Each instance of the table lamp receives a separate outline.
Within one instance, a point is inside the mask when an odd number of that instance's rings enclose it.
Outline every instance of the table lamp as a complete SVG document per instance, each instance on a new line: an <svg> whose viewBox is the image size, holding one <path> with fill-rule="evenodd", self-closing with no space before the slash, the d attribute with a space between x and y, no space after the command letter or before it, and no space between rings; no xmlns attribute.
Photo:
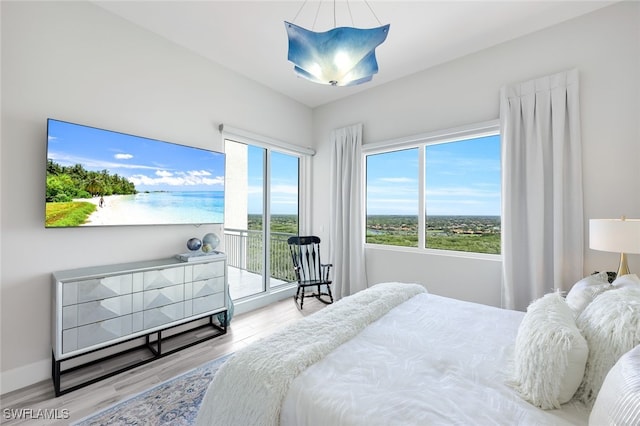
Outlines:
<svg viewBox="0 0 640 426"><path fill-rule="evenodd" d="M627 219L623 217L620 219L591 219L589 222L589 248L596 250L620 253L620 262L617 275L619 277L630 273L626 256L627 253L640 253L640 219Z"/></svg>

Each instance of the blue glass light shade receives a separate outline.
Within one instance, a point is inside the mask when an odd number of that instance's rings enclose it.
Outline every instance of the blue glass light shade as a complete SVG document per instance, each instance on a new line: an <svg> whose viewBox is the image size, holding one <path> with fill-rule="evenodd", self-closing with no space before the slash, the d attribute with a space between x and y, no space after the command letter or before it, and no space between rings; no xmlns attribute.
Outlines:
<svg viewBox="0 0 640 426"><path fill-rule="evenodd" d="M362 29L350 27L340 27L324 32L314 32L285 21L289 41L288 60L293 63L295 72L300 76L317 83L338 86L348 86L360 84L371 80L373 75L378 72L378 66L375 54L375 48L385 41L390 25L388 24L380 27L368 29Z"/></svg>

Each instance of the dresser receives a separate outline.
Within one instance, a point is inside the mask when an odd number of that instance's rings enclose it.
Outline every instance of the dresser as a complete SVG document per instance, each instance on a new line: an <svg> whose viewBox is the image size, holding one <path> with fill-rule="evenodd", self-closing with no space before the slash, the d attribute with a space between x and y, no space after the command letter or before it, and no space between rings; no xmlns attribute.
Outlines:
<svg viewBox="0 0 640 426"><path fill-rule="evenodd" d="M56 396L60 395L203 341L226 333L227 297L226 256L221 253L191 262L182 262L173 258L123 264L83 268L52 273L52 375ZM98 374L62 390L61 378L64 374L116 356L142 348L148 351L148 356L118 367L104 374ZM179 345L170 345L168 340L181 336ZM183 335L188 333L195 335L192 339ZM217 320L222 315L224 320Z"/></svg>

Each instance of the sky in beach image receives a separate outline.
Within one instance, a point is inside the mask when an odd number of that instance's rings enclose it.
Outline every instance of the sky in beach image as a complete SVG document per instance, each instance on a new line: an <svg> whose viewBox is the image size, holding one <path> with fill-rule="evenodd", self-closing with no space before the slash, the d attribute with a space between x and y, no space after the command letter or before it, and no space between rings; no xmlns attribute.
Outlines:
<svg viewBox="0 0 640 426"><path fill-rule="evenodd" d="M426 214L430 216L443 215L447 216L458 215L500 216L501 207L500 135L495 135L450 143L444 143L427 145L425 151L425 188ZM367 215L417 215L419 198L419 153L417 148L369 155L366 162L366 181Z"/></svg>
<svg viewBox="0 0 640 426"><path fill-rule="evenodd" d="M225 158L222 153L144 138L50 119L48 123L48 159L64 166L82 165L86 170L97 171L107 170L109 174L123 176L135 185L137 191L224 191Z"/></svg>

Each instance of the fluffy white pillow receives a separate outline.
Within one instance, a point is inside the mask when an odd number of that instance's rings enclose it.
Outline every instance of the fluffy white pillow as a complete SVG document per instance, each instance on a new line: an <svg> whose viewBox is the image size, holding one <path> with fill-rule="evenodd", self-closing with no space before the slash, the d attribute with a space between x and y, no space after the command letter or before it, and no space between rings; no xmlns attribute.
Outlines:
<svg viewBox="0 0 640 426"><path fill-rule="evenodd" d="M617 278L612 284L613 287L617 289L627 287L633 287L640 288L640 278L635 274L626 274L628 275L623 275Z"/></svg>
<svg viewBox="0 0 640 426"><path fill-rule="evenodd" d="M586 341L576 326L573 313L559 293L551 293L533 302L528 308L519 328L515 346L514 369L512 383L521 397L536 406L546 409L557 408L571 399L582 380L588 353Z"/></svg>
<svg viewBox="0 0 640 426"><path fill-rule="evenodd" d="M577 318L576 322L587 342L589 348L589 352L583 380L576 394L576 398L587 404L591 404L596 398L606 375L622 355L629 351L640 343L640 288L628 286L612 291L607 291L596 298Z"/></svg>
<svg viewBox="0 0 640 426"><path fill-rule="evenodd" d="M608 280L608 276L606 272L600 272L586 277L579 281L571 288L566 297L566 302L574 312L577 317L586 307L590 303L600 294L612 287Z"/></svg>
<svg viewBox="0 0 640 426"><path fill-rule="evenodd" d="M608 373L599 392L589 418L589 425L593 426L612 425L640 425L640 344L622 356Z"/></svg>

